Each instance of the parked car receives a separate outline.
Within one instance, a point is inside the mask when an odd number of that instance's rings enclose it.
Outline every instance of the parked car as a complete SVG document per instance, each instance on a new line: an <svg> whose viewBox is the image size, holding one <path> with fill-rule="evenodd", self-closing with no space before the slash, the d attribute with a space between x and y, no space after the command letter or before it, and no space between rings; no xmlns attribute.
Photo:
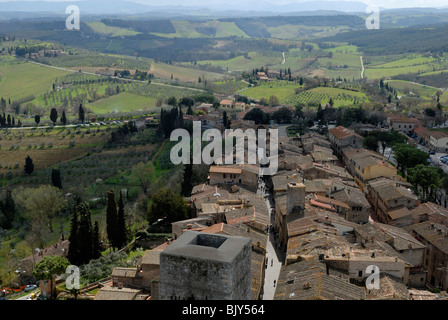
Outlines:
<svg viewBox="0 0 448 320"><path fill-rule="evenodd" d="M25 290L26 292L31 291L37 288L37 286L33 284L29 285L28 284L25 288Z"/></svg>

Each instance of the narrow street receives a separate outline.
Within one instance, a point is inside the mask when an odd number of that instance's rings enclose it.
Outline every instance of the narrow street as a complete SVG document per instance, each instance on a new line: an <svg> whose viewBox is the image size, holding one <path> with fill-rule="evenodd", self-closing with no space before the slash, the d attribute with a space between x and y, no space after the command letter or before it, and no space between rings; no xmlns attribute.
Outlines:
<svg viewBox="0 0 448 320"><path fill-rule="evenodd" d="M274 232L269 232L267 245L266 248L266 259L267 263L265 271L265 280L263 292L263 300L273 300L275 294L276 286L274 286L274 281L277 282L282 264L284 260L284 254L277 248L277 244L275 240ZM263 178L259 180L259 186L257 194L265 199L269 212L270 221L272 227L274 224L274 219L273 210L271 210L274 206L273 198L268 186L266 184L266 180L268 177Z"/></svg>

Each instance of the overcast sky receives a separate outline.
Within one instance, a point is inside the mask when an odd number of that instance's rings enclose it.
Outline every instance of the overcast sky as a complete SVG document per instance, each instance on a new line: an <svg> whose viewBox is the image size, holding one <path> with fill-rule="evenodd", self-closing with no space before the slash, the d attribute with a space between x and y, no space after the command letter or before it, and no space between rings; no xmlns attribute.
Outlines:
<svg viewBox="0 0 448 320"><path fill-rule="evenodd" d="M448 7L448 0L316 0L319 1L352 1L365 3L365 4L379 7L390 8L428 7ZM124 0L141 3L149 5L184 5L207 6L207 4L218 4L237 5L246 0ZM295 3L308 2L311 0L259 0L262 2L276 4L288 4ZM11 1L52 1L59 2L57 1L70 2L70 0L0 0L0 2ZM86 1L84 0L73 0L73 2L82 1Z"/></svg>
<svg viewBox="0 0 448 320"><path fill-rule="evenodd" d="M365 4L379 7L392 8L426 7L448 7L448 0L357 0L344 0L347 1L352 1L365 3ZM237 4L245 1L243 0L166 0L162 1L158 0L131 0L131 1L148 4L154 4L158 3L169 4L183 4L187 3L191 5L204 5L212 3L215 4ZM262 0L262 2L266 2L276 4L286 4L295 3L308 2L311 0ZM322 1L342 1L340 0L319 0Z"/></svg>

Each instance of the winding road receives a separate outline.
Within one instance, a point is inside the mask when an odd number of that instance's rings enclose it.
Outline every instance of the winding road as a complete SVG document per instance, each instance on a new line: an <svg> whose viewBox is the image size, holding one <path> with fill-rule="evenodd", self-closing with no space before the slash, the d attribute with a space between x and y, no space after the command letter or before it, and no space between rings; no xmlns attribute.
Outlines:
<svg viewBox="0 0 448 320"><path fill-rule="evenodd" d="M90 72L82 71L80 73L91 75L92 75L109 78L119 79L119 80L136 82L141 83L149 83L146 81L131 79L120 78L115 76L109 76ZM188 89L189 90L201 92L205 92L205 90L194 88L187 87L183 86L178 86L162 83L151 81L151 84L155 85L171 87L176 88ZM53 66L25 59L25 61L38 65L45 67L61 70L71 72L80 72L75 70L66 68Z"/></svg>

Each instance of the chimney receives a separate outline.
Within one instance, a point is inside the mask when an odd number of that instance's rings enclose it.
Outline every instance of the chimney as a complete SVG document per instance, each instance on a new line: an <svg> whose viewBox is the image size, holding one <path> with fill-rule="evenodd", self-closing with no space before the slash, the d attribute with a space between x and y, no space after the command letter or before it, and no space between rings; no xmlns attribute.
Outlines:
<svg viewBox="0 0 448 320"><path fill-rule="evenodd" d="M303 286L303 290L305 290L311 288L311 284L308 282L306 283L304 283Z"/></svg>

